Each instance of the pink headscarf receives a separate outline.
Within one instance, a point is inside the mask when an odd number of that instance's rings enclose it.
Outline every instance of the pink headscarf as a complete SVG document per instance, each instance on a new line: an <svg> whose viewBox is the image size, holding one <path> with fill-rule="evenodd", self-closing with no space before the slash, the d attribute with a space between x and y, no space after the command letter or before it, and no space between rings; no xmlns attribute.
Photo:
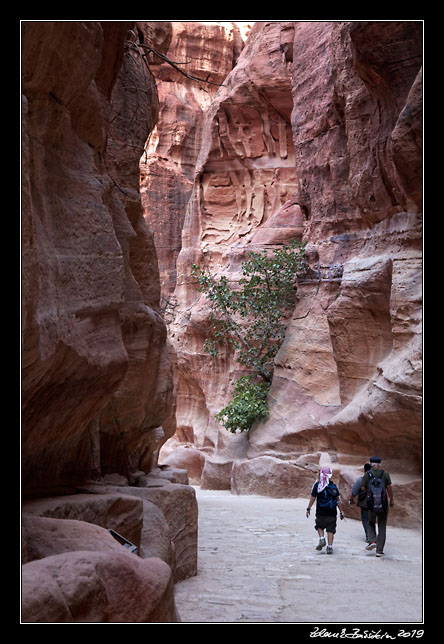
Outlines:
<svg viewBox="0 0 444 644"><path fill-rule="evenodd" d="M330 478L332 474L332 469L329 467L323 467L320 472L320 476L318 486L318 493L320 492L328 485Z"/></svg>

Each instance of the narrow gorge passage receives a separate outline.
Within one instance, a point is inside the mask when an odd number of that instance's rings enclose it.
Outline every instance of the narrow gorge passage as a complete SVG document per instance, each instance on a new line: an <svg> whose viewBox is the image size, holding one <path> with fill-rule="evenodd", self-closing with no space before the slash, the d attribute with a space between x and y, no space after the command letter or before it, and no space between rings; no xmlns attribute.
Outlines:
<svg viewBox="0 0 444 644"><path fill-rule="evenodd" d="M196 487L199 514L198 575L176 584L175 590L176 605L183 623L260 623L265 622L300 623L413 623L422 620L422 549L420 532L388 525L385 558L376 560L374 552L366 552L361 522L351 519L339 520L332 557L316 550L317 535L314 529L314 518L305 518L306 499L280 499L258 496L236 496L227 491L202 490ZM369 602L368 579L377 580L378 593L373 593Z"/></svg>
<svg viewBox="0 0 444 644"><path fill-rule="evenodd" d="M416 630L422 607L421 549L423 412L422 401L422 76L423 21L21 21L21 333L21 595L21 623L241 623L376 624L389 620ZM283 337L283 328L254 339L274 361L267 416L257 394L240 412L261 411L241 434L231 434L218 419L233 397L235 383L255 366L232 343L220 342L219 356L205 350L214 324L212 302L193 279L194 264L235 290L242 286L242 268L250 253L271 256L296 240L305 246L304 269L291 283L293 310L287 310L285 336L276 355L272 344ZM376 453L391 476L396 500L389 519L385 559L366 552L357 506L346 506L346 522L339 522L333 557L317 551L314 518L306 519L304 508L321 465L330 463L340 491L347 499L367 459ZM247 317L239 290L238 319L258 321L257 312ZM267 308L267 323L278 313Z"/></svg>

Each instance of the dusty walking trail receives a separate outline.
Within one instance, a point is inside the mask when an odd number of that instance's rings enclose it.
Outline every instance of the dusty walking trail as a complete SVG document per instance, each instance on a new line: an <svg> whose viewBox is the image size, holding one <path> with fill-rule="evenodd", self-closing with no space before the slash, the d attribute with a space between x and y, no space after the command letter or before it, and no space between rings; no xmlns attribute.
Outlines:
<svg viewBox="0 0 444 644"><path fill-rule="evenodd" d="M176 585L176 603L182 622L212 623L284 622L291 623L419 623L422 619L422 532L388 526L384 558L375 558L375 551L367 552L361 522L351 519L339 520L332 556L315 550L318 539L314 526L314 512L309 520L305 517L306 499L278 499L256 496L236 496L227 491L213 491L196 488L199 510L199 548L198 575Z"/></svg>

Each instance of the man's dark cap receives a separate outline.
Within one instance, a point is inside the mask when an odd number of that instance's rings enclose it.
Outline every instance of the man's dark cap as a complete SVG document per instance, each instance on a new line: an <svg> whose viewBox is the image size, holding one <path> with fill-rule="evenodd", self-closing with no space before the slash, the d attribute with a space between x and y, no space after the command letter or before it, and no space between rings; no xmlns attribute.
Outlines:
<svg viewBox="0 0 444 644"><path fill-rule="evenodd" d="M370 458L370 463L381 463L381 458L380 458L376 456Z"/></svg>

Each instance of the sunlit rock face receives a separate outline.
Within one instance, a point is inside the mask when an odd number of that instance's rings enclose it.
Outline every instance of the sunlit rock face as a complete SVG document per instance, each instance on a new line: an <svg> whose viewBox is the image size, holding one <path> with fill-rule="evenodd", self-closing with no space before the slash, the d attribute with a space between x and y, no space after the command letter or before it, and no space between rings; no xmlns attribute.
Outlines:
<svg viewBox="0 0 444 644"><path fill-rule="evenodd" d="M300 297L277 361L271 397L271 418L250 434L251 453L268 448L285 451L303 450L313 434L317 448L337 451L346 462L348 454L382 453L386 459L404 459L410 469L421 462L421 151L421 23L301 23L295 26L292 80L293 109L292 120L299 188L298 201L307 218L304 238L311 270L299 288ZM405 175L407 157L411 162L408 182Z"/></svg>
<svg viewBox="0 0 444 644"><path fill-rule="evenodd" d="M181 63L180 67L188 76L182 74L165 60L154 56L149 60L158 86L160 116L157 126L149 138L140 162L142 200L146 220L154 234L162 285L162 304L167 322L171 322L177 314L178 299L174 292L177 279L176 260L183 246L182 237L187 206L196 184L195 169L204 136L205 115L221 84L236 64L244 44L240 26L235 23L164 23L162 28L165 33L170 31L170 42L167 54L169 60ZM195 377L193 366L184 364L189 358L180 350L181 360L177 358L175 345L171 352L175 366L177 394L177 413L172 420L169 432L174 433L177 418L177 433L183 437L201 437L203 443L209 419L217 427L208 411L204 393ZM202 353L202 338L193 339L197 353ZM207 369L213 370L212 364L202 355ZM149 29L143 27L147 43L150 37ZM175 334L170 332L170 339L174 340ZM208 79L208 83L194 79ZM159 22L156 30L162 29ZM213 200L210 194L208 204Z"/></svg>
<svg viewBox="0 0 444 644"><path fill-rule="evenodd" d="M289 229L302 236L302 214L294 200L297 183L294 165L294 152L290 123L291 107L291 63L292 25L273 23L266 28L266 39L259 37L265 26L255 25L235 66L206 110L202 128L201 143L196 160L189 198L182 231L181 248L177 263L176 314L170 336L177 354L178 374L177 423L178 431L192 436L200 447L223 447L229 437L214 420L214 415L226 402L233 378L240 374L239 367L230 353L224 352L215 360L204 354L202 346L208 326L208 307L191 282L191 263L204 264L215 274L227 274L232 282L240 277L241 264L249 251L290 238ZM254 236L265 225L261 240Z"/></svg>
<svg viewBox="0 0 444 644"><path fill-rule="evenodd" d="M171 299L176 283L176 260L181 247L181 237L186 208L192 191L196 160L201 146L204 115L219 87L235 64L243 45L240 29L235 23L212 22L160 22L155 24L155 34L151 23L139 23L145 43L149 44L162 33L162 43L168 45L166 52L168 60L178 64L174 66L158 55L150 53L150 67L155 77L159 98L159 120L146 143L145 150L140 161L141 193L146 221L154 234L161 278L162 292L166 301Z"/></svg>
<svg viewBox="0 0 444 644"><path fill-rule="evenodd" d="M194 169L187 165L186 193L182 192L181 240L175 268L174 314L169 334L177 356L177 441L192 444L207 456L202 479L204 485L233 488L232 463L236 463L236 492L254 491L254 459L259 458L260 489L265 491L264 472L270 470L270 483L293 494L298 486L276 484L280 461L303 469L326 459L349 480L375 451L389 470L415 479L421 468L421 409L422 101L421 85L422 23L412 22L264 22L255 24L234 67L204 111L196 141ZM192 263L206 265L214 275L225 274L234 285L239 278L241 265L249 250L272 248L294 237L305 241L308 272L299 282L297 303L278 357L269 398L270 416L250 431L249 436L230 437L213 419L230 397L232 379L243 373L229 352L210 359L202 350L208 326L209 308L190 278ZM248 459L248 477L243 477L240 465ZM187 141L182 154L192 147Z"/></svg>

